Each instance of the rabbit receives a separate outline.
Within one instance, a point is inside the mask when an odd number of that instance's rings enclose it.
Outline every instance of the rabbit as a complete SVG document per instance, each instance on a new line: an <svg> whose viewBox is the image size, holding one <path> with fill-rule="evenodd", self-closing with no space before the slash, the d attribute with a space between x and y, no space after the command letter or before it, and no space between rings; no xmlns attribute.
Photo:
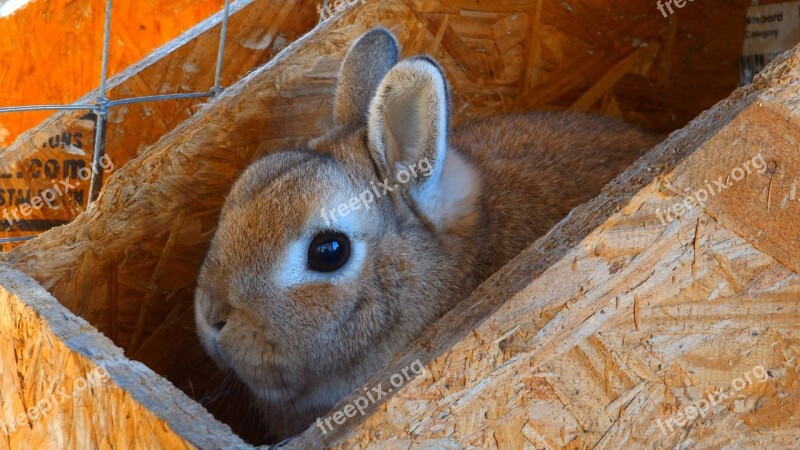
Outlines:
<svg viewBox="0 0 800 450"><path fill-rule="evenodd" d="M375 28L357 39L342 62L334 100L332 128L298 149L269 154L247 167L227 197L196 282L195 311L197 332L206 350L221 366L232 369L250 388L262 407L270 434L280 440L301 432L379 369L430 324L455 306L483 281L548 230L577 205L596 196L602 187L659 140L649 132L610 118L578 113L536 112L475 120L450 131L450 93L443 69L428 55L398 61L400 50L395 37L384 28ZM372 203L353 199L363 199L371 191Z"/></svg>

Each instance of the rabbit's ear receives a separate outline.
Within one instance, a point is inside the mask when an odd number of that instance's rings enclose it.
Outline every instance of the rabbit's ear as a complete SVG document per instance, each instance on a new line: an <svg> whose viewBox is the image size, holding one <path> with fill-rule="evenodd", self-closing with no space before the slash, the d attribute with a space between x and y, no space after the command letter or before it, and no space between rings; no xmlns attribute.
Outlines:
<svg viewBox="0 0 800 450"><path fill-rule="evenodd" d="M384 175L411 197L412 208L426 217L437 229L450 220L464 215L471 205L477 188L478 178L473 168L457 153L448 151L447 137L449 125L449 93L442 69L430 58L422 56L404 60L392 68L381 83L370 105L368 121L368 145L373 159ZM409 173L415 175L410 179L405 179Z"/></svg>
<svg viewBox="0 0 800 450"><path fill-rule="evenodd" d="M353 123L363 123L366 117L369 104L379 84L388 71L397 63L399 52L398 44L394 36L384 28L374 28L363 35L354 43L341 65L334 107L334 122L338 125L345 125Z"/></svg>

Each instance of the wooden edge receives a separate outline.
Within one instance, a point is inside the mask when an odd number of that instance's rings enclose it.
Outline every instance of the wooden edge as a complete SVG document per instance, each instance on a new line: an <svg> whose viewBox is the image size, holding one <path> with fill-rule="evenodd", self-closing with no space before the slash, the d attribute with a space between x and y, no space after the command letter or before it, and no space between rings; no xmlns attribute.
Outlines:
<svg viewBox="0 0 800 450"><path fill-rule="evenodd" d="M30 389L41 384L56 383L49 386L54 391L74 383L80 378L91 379L90 373L105 369L110 376L112 383L106 383L101 389L83 390L80 404L91 409L91 426L69 428L75 419L65 416L79 416L81 412L66 404L56 406L39 420L30 420L31 426L9 434L13 449L16 438L26 442L48 442L50 446L57 445L55 436L51 442L47 436L56 433L69 439L96 445L101 441L92 435L100 430L103 435L102 441L118 448L125 448L132 443L124 440L133 437L138 445L151 448L160 444L171 448L196 446L200 448L249 448L245 443L231 432L229 427L217 421L200 405L141 363L125 358L123 351L84 320L72 314L30 277L2 263L0 267L0 292L4 306L0 310L14 315L2 318L1 334L21 338L16 344L27 350L36 349L32 357L9 361L3 358L4 367L11 367L12 371L4 371L3 408L5 424L11 423L16 415L45 398L41 392L8 392L10 373L21 375L21 380L13 380L19 389L20 384ZM22 394L23 404L19 404L19 396L9 403L8 397ZM76 388L66 389L77 398ZM121 428L133 431L131 436ZM58 368L58 360L65 364Z"/></svg>
<svg viewBox="0 0 800 450"><path fill-rule="evenodd" d="M743 110L758 100L761 91L787 85L797 78L796 70L800 56L797 49L783 54L750 85L739 89L730 96L699 116L686 127L671 134L667 140L650 151L608 185L599 196L575 209L563 220L475 290L469 298L430 327L406 350L397 355L389 365L336 405L332 411L340 411L345 405L352 404L360 397L363 388L392 385L389 378L418 361L426 365L460 341L510 299L519 293L551 266L561 259L587 236L616 212L625 207L635 195L658 177L671 171L702 146ZM360 424L378 411L383 411L384 403L409 386L411 382L385 396L367 407L364 415L356 416L330 432L323 432L321 427L312 426L286 448L334 447L358 432Z"/></svg>

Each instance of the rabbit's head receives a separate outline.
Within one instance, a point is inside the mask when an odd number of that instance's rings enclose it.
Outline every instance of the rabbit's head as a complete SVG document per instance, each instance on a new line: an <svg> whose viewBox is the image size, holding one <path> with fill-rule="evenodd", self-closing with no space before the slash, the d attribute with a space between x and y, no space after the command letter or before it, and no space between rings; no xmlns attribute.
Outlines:
<svg viewBox="0 0 800 450"><path fill-rule="evenodd" d="M364 380L464 295L464 290L473 287L468 279L476 259L474 236L478 223L479 175L463 157L447 148L449 108L447 83L438 64L424 56L397 62L399 50L395 38L385 29L374 29L360 38L349 51L341 67L330 131L296 150L270 154L250 166L236 182L223 207L217 228L199 275L195 301L197 329L205 348L222 366L232 368L250 387L266 407L267 423L278 438L298 432Z"/></svg>

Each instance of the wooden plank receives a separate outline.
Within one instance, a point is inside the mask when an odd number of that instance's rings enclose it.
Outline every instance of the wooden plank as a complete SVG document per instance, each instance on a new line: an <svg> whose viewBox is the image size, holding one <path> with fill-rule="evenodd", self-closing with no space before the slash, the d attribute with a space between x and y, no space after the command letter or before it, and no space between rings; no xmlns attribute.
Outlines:
<svg viewBox="0 0 800 450"><path fill-rule="evenodd" d="M5 265L0 265L0 338L5 343L0 349L0 435L0 449L39 448L167 448L172 449L244 447L244 443L224 425L218 422L202 407L144 365L125 358L122 350L82 319L73 315L31 278Z"/></svg>
<svg viewBox="0 0 800 450"><path fill-rule="evenodd" d="M786 219L796 205L779 207L793 184L797 154L800 124L795 106L800 90L800 46L768 68L753 85L739 90L655 148L607 187L599 197L582 206L475 291L466 302L450 312L365 386L390 385L390 376L418 360L426 364L426 372L374 405L366 418L356 417L328 434L314 426L289 446L297 449L331 444L338 448L366 448L455 446L497 449L509 441L533 448L672 448L681 447L796 448L800 442L800 385L797 381L800 282L795 242L800 223ZM752 171L703 205L687 203L680 213L661 220L666 210L672 210L720 174L732 174L749 160ZM766 210L771 183L776 207ZM358 390L333 410L356 401Z"/></svg>
<svg viewBox="0 0 800 450"><path fill-rule="evenodd" d="M67 222L84 210L88 204L89 172L78 172L83 167L89 167L94 143L96 116L86 111L71 111L56 114L23 135L0 155L0 237L30 235ZM172 93L207 92L213 86L221 18L218 13L120 73L109 81L108 99L112 100ZM272 0L241 0L233 4L228 30L222 75L222 86L229 86L259 65L269 60L287 45L313 27L318 19L315 4ZM105 147L109 162L105 167L119 168L190 116L208 99L200 98L130 104L111 108L106 129ZM42 193L51 192L49 202L40 202L37 209L25 206ZM92 91L80 98L76 103L93 104L97 99L97 91ZM116 14L126 14L125 3L114 6L121 8ZM185 5L175 3L170 6L181 12ZM125 61L118 57L114 60L116 68Z"/></svg>

